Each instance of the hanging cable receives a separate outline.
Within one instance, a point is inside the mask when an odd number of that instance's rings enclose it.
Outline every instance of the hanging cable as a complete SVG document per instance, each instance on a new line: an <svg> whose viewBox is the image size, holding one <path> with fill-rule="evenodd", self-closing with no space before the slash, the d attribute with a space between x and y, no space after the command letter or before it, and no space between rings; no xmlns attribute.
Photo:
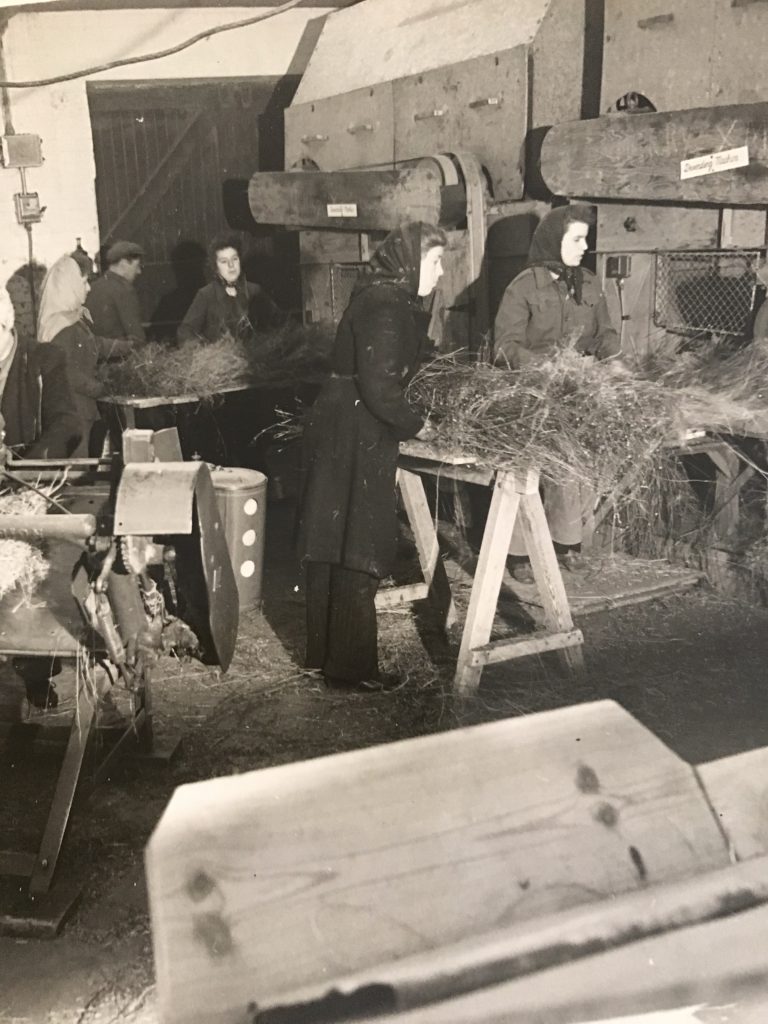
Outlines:
<svg viewBox="0 0 768 1024"><path fill-rule="evenodd" d="M164 50L138 56L114 60L107 63L56 76L46 79L22 81L0 81L0 89L23 88L34 88L52 85L92 75L117 68L163 58L173 55L217 34L248 26L282 14L306 2L306 0L288 0L278 6L262 13L241 20L210 28L198 33L186 40ZM353 0L348 6L353 6L361 0Z"/></svg>

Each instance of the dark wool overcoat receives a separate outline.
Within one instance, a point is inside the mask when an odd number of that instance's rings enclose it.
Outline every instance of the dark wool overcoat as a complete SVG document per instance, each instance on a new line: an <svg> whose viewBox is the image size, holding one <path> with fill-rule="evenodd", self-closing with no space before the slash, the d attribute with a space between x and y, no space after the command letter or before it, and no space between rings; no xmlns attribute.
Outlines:
<svg viewBox="0 0 768 1024"><path fill-rule="evenodd" d="M199 290L178 329L177 340L182 343L188 340L203 339L209 342L216 342L226 333L245 341L252 338L255 329L278 326L282 319L281 312L263 288L259 285L241 278L237 285L237 293L233 296L229 296L223 283L218 278Z"/></svg>
<svg viewBox="0 0 768 1024"><path fill-rule="evenodd" d="M80 426L67 378L64 354L49 345L25 342L19 339L0 402L0 411L5 421L5 444L23 457L53 459L68 457L76 448L80 437Z"/></svg>
<svg viewBox="0 0 768 1024"><path fill-rule="evenodd" d="M358 289L340 322L335 342L332 377L324 386L310 412L304 438L304 481L298 533L298 552L302 560L334 563L381 578L391 573L397 542L395 481L399 442L413 437L423 426L423 416L408 403L404 392L416 369L426 340L427 318L409 285L382 276Z"/></svg>

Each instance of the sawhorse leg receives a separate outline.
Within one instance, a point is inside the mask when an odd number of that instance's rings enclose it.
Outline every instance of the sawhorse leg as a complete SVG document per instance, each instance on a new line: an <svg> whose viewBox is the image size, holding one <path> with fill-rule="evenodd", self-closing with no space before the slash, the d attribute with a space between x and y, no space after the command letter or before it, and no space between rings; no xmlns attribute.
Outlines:
<svg viewBox="0 0 768 1024"><path fill-rule="evenodd" d="M714 506L715 510L715 533L720 538L725 538L734 533L738 527L739 517L739 496L741 487L752 474L751 467L747 466L746 470L740 473L741 461L738 455L731 446L724 442L707 450L707 454L716 469Z"/></svg>
<svg viewBox="0 0 768 1024"><path fill-rule="evenodd" d="M432 518L421 478L418 474L398 468L397 481L412 531L424 581L400 586L380 588L376 597L376 606L378 610L394 608L429 598L441 617L444 629L454 625L457 618L450 586L440 555L436 526Z"/></svg>
<svg viewBox="0 0 768 1024"><path fill-rule="evenodd" d="M418 474L399 468L397 476L397 480L413 534L421 568L427 588L427 594L440 615L446 628L455 624L457 617L451 589L439 551L439 543L435 523L431 514L422 479Z"/></svg>
<svg viewBox="0 0 768 1024"><path fill-rule="evenodd" d="M572 632L574 628L568 600L537 484L535 490L522 493L519 512L526 546L542 606L545 625L553 634L566 634ZM580 645L562 647L562 655L571 671L583 670L583 653Z"/></svg>
<svg viewBox="0 0 768 1024"><path fill-rule="evenodd" d="M489 642L504 573L509 546L520 503L520 495L515 488L514 474L498 473L495 480L492 499L482 541L456 668L455 683L458 693L473 692L479 685L483 664L475 661L473 651Z"/></svg>
<svg viewBox="0 0 768 1024"><path fill-rule="evenodd" d="M458 659L455 681L457 692L466 693L477 689L483 666L548 651L561 651L570 670L582 669L582 633L574 628L567 597L538 489L539 473L531 470L524 477L511 471L499 471L494 482L494 490L477 566ZM518 514L521 518L525 542L540 595L547 630L545 634L489 642L511 538Z"/></svg>

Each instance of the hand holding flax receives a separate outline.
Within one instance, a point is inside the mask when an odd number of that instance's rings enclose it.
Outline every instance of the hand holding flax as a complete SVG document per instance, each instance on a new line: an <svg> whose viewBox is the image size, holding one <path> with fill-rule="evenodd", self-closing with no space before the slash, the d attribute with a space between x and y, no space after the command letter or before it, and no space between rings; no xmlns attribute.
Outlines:
<svg viewBox="0 0 768 1024"><path fill-rule="evenodd" d="M427 418L427 420L415 436L415 439L421 441L428 441L432 440L436 437L437 433L435 426Z"/></svg>

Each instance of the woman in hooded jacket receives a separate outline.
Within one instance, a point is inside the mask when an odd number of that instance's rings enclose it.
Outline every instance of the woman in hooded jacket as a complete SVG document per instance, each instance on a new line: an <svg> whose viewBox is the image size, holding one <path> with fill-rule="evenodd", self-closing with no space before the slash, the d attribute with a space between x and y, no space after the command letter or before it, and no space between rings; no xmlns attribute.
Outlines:
<svg viewBox="0 0 768 1024"><path fill-rule="evenodd" d="M57 260L50 268L43 283L38 321L38 342L54 344L64 354L67 377L79 422L81 439L72 457L83 457L97 453L95 440L91 436L94 426L100 419L96 400L104 394L104 386L97 372L99 362L125 355L135 346L131 339L111 339L98 337L93 333L91 316L84 304L89 288L87 269L71 256L67 255Z"/></svg>
<svg viewBox="0 0 768 1024"><path fill-rule="evenodd" d="M304 484L299 518L298 551L306 567L307 667L321 670L330 685L377 690L396 681L379 676L375 598L380 580L391 573L397 544L395 479L400 440L428 437L430 430L422 415L408 403L405 392L427 344L428 317L420 299L432 293L442 273L441 260L447 236L434 226L413 221L392 232L373 255L368 271L358 282L337 330L332 359L332 375L311 408L304 440Z"/></svg>
<svg viewBox="0 0 768 1024"><path fill-rule="evenodd" d="M526 267L508 286L501 300L494 326L494 362L516 369L550 359L559 348L572 344L582 356L611 361L618 368L622 368L619 337L610 320L605 298L596 275L580 265L587 248L587 234L594 219L590 206L574 204L553 209L541 220L534 233ZM583 567L580 549L584 519L594 498L592 489L575 482L559 485L549 483L543 486L544 499L550 531L562 565L573 572ZM533 578L525 553L521 530L516 526L510 547L513 575L522 582L530 582Z"/></svg>

